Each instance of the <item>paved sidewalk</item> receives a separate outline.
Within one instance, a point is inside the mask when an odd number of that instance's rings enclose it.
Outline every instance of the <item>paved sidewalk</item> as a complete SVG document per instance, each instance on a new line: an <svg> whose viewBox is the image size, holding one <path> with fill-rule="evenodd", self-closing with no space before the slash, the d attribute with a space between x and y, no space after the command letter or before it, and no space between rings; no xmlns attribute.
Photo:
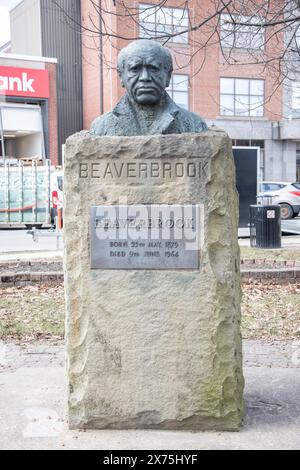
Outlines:
<svg viewBox="0 0 300 470"><path fill-rule="evenodd" d="M33 252L35 251L14 252L0 253L0 262L12 261L43 260L63 260L63 251L59 250L54 251L39 251Z"/></svg>
<svg viewBox="0 0 300 470"><path fill-rule="evenodd" d="M0 449L169 449L173 450L188 449L300 449L300 341L285 343L279 341L272 344L246 340L244 344L247 414L245 425L239 433L152 431L97 431L77 432L68 430L66 412L66 381L64 359L64 345L60 343L57 347L45 342L21 347L11 344L0 343Z"/></svg>
<svg viewBox="0 0 300 470"><path fill-rule="evenodd" d="M38 236L38 242L34 242L32 234L30 234L28 230L6 230L0 229L0 244L2 253L29 252L40 252L57 251L57 235L55 231L49 230L41 230L36 233L42 236ZM63 248L63 242L61 238L59 240L59 247L61 251Z"/></svg>
<svg viewBox="0 0 300 470"><path fill-rule="evenodd" d="M289 249L300 248L300 235L293 235L289 236L282 236L282 249ZM241 246L250 247L250 238L239 238L239 245Z"/></svg>
<svg viewBox="0 0 300 470"><path fill-rule="evenodd" d="M22 261L33 260L44 260L63 259L63 250L52 250L30 251L19 251L15 251L7 252L0 252L0 262L12 261L16 261L18 260ZM300 236L289 236L282 238L282 248L291 250L296 248L299 249L300 247ZM250 242L249 238L245 238L239 239L239 245L241 246L250 247Z"/></svg>

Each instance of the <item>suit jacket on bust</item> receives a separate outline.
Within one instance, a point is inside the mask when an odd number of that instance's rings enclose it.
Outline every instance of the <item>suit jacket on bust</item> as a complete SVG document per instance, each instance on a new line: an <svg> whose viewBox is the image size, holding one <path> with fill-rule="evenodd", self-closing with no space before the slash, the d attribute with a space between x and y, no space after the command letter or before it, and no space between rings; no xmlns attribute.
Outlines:
<svg viewBox="0 0 300 470"><path fill-rule="evenodd" d="M113 110L113 111L105 114L97 118L93 123L90 130L91 134L99 136L109 135L112 136L128 136L143 135L166 134L191 133L198 133L207 130L206 124L200 116L177 106L167 93L165 94L158 118L148 125L143 125L143 115L138 111L138 107L132 104L126 93Z"/></svg>

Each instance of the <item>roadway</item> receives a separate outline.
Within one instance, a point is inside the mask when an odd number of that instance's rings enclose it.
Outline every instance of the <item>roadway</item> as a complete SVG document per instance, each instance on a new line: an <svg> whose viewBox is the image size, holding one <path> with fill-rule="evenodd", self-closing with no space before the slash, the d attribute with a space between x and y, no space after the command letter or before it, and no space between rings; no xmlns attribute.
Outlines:
<svg viewBox="0 0 300 470"><path fill-rule="evenodd" d="M282 231L286 233L300 234L300 217L297 217L297 218L289 220L283 220L282 223Z"/></svg>
<svg viewBox="0 0 300 470"><path fill-rule="evenodd" d="M0 253L7 253L34 252L38 252L57 251L57 240L54 232L46 229L39 231L44 237L39 237L37 242L34 241L32 236L27 229L0 229ZM62 249L62 240L60 240L60 249Z"/></svg>
<svg viewBox="0 0 300 470"><path fill-rule="evenodd" d="M39 237L37 242L34 241L32 235L25 229L0 229L0 253L11 253L34 252L44 252L57 251L57 240L54 232L46 229L37 232L48 236ZM282 227L284 232L288 232L300 235L300 217L286 221L282 221ZM239 230L239 236L249 238L249 228ZM60 250L63 248L63 243L61 238L59 246ZM286 237L290 239L295 237Z"/></svg>

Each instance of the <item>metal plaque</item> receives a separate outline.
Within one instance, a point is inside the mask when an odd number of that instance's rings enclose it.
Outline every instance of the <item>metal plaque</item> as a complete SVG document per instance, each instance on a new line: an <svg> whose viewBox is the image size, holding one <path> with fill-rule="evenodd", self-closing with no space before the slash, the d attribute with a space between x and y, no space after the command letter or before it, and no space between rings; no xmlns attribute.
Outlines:
<svg viewBox="0 0 300 470"><path fill-rule="evenodd" d="M201 205L120 205L116 206L94 206L90 208L90 239L91 269L146 270L195 269L199 269L199 253L201 244L203 211Z"/></svg>

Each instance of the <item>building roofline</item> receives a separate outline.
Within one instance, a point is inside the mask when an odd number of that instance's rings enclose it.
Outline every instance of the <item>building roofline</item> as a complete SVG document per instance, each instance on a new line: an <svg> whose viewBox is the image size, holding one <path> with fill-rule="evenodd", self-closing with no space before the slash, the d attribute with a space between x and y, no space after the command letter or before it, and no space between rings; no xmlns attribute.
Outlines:
<svg viewBox="0 0 300 470"><path fill-rule="evenodd" d="M39 56L35 56L19 54L7 53L0 53L0 59L6 59L19 60L35 62L54 63L58 63L58 61L56 58L52 58Z"/></svg>
<svg viewBox="0 0 300 470"><path fill-rule="evenodd" d="M19 3L18 3L13 7L9 9L9 12L11 12L18 8L20 5L20 4L24 3L24 0L20 0Z"/></svg>

